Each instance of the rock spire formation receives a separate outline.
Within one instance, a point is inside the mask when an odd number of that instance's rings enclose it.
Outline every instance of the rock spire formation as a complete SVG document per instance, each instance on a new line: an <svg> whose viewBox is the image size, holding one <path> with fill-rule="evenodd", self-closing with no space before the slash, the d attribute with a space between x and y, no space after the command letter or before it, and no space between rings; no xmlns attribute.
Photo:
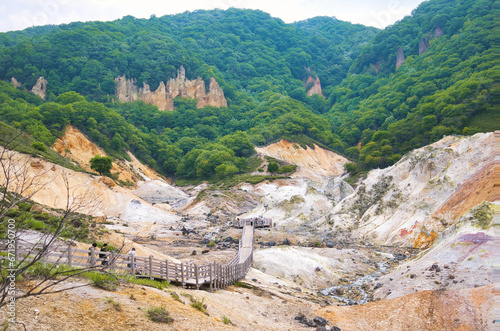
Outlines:
<svg viewBox="0 0 500 331"><path fill-rule="evenodd" d="M42 76L43 77L39 77L37 81L33 87L30 91L32 93L40 97L45 100L48 81ZM18 81L15 77L11 77L11 84L16 88L20 88L22 87L22 83Z"/></svg>
<svg viewBox="0 0 500 331"><path fill-rule="evenodd" d="M47 83L49 82L43 77L39 77L36 83L33 87L31 91L34 94L39 96L43 99L45 99L46 95Z"/></svg>
<svg viewBox="0 0 500 331"><path fill-rule="evenodd" d="M185 70L182 65L178 70L176 78L170 78L167 83L161 82L155 91L151 91L149 84L143 83L143 88L137 88L137 79L128 79L124 76L120 76L115 79L116 85L116 97L121 102L129 102L138 100L155 105L161 110L174 110L174 105L173 99L178 96L186 98L187 97L197 99L197 107L201 108L205 106L209 106L220 107L227 106L227 100L225 99L223 91L213 77L210 78L209 89L208 94L206 91L205 82L199 77L194 80L187 80L185 74Z"/></svg>

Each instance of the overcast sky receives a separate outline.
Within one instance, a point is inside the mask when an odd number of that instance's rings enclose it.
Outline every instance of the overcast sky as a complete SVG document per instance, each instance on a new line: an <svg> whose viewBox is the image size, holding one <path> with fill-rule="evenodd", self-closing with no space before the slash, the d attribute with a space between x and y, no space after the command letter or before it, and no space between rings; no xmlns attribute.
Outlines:
<svg viewBox="0 0 500 331"><path fill-rule="evenodd" d="M0 32L23 29L30 26L67 23L77 21L89 21L93 20L108 21L130 15L139 18L148 18L154 14L159 17L164 15L180 13L200 9L211 9L215 8L226 9L230 7L257 9L262 10L289 23L317 16L334 16L340 20L382 28L395 22L410 14L423 0L258 0L165 0L161 1L143 0L0 0L0 12L2 16L0 20Z"/></svg>

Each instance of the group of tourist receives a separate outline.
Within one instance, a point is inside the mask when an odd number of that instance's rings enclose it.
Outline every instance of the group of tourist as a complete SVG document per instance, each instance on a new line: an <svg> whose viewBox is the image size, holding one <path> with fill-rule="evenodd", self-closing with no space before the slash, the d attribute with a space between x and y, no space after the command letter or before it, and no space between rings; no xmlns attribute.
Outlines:
<svg viewBox="0 0 500 331"><path fill-rule="evenodd" d="M104 243L101 248L98 257L104 267L108 265L108 244ZM130 263L128 263L127 267L131 268L131 263L134 263L134 267L136 268L137 266L135 262L136 260L136 252L135 247L132 247L130 251L126 254L128 254L128 259ZM92 252L93 249L94 253L96 251L98 247L97 243L94 242L90 248L89 249L89 254L87 255L91 256Z"/></svg>

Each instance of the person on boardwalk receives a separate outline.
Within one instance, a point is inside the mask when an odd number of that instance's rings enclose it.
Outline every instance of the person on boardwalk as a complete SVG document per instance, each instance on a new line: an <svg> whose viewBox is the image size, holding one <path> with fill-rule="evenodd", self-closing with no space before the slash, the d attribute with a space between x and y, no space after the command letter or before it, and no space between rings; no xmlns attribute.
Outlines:
<svg viewBox="0 0 500 331"><path fill-rule="evenodd" d="M128 258L129 262L127 266L127 267L131 268L132 267L132 263L134 263L134 269L138 268L137 267L136 262L135 264L136 258L136 252L135 247L132 247L130 251L128 253Z"/></svg>
<svg viewBox="0 0 500 331"><path fill-rule="evenodd" d="M89 257L87 263L91 264L92 256L92 250L93 250L95 254L95 252L97 248L97 243L94 242L90 248L89 246L89 251L88 255Z"/></svg>
<svg viewBox="0 0 500 331"><path fill-rule="evenodd" d="M107 255L108 254L104 253L108 251L108 246L106 242L102 247L99 254L99 259L101 259L101 262L103 266L107 266L108 264Z"/></svg>

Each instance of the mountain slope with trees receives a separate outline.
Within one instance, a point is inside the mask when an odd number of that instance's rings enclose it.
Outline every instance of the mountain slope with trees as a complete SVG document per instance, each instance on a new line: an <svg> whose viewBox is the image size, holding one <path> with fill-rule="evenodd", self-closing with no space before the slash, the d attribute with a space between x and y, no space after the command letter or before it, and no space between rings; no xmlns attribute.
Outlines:
<svg viewBox="0 0 500 331"><path fill-rule="evenodd" d="M408 151L437 140L448 134L466 134L495 130L492 122L494 74L493 29L493 0L432 0L423 3L408 17L382 31L321 16L289 25L261 11L235 9L188 12L176 15L138 19L128 16L112 22L94 22L42 27L0 34L0 78L8 82L12 76L23 84L21 88L30 88L41 75L48 80L46 101L17 89L4 82L0 83L0 120L29 134L49 146L62 134L67 123L76 126L114 158L127 158L126 150L130 150L141 160L166 175L192 179L221 178L252 170L253 145L264 145L282 138L308 144L315 142L345 155L356 163L347 168L351 172L390 165ZM216 78L228 101L228 107L196 109L196 100L175 98L175 111L163 112L143 102L112 103L116 76L121 75L148 83L152 90L162 81L172 77L181 65L185 67L187 78ZM307 96L303 81L309 75L317 75L323 83L325 98L318 95ZM398 47L403 49L406 59L396 70L395 58ZM419 47L422 41L425 47L421 53Z"/></svg>

